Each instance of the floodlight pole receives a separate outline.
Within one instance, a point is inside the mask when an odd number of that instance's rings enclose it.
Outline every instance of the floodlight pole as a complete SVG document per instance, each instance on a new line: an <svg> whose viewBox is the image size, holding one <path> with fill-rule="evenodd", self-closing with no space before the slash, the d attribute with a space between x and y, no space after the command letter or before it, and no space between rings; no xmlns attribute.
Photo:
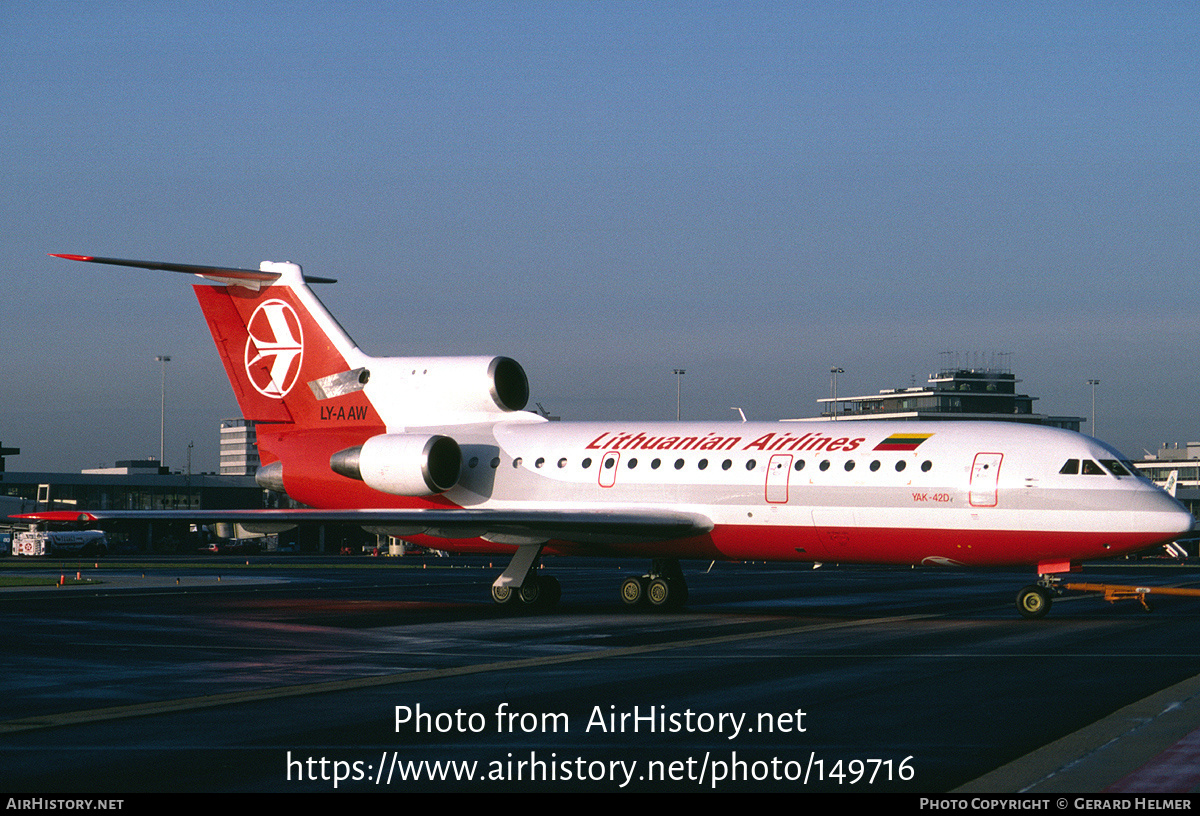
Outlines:
<svg viewBox="0 0 1200 816"><path fill-rule="evenodd" d="M1097 379L1088 379L1087 382L1091 387L1092 393L1092 435L1094 438L1098 438L1096 423L1096 387L1101 381Z"/></svg>
<svg viewBox="0 0 1200 816"><path fill-rule="evenodd" d="M169 355L159 355L153 358L161 364L160 388L160 436L159 467L165 467L164 457L165 455L165 375L166 363L172 359Z"/></svg>
<svg viewBox="0 0 1200 816"><path fill-rule="evenodd" d="M831 367L831 390L832 402L831 411L832 419L836 421L837 417L837 374L844 373L844 369L840 367Z"/></svg>
<svg viewBox="0 0 1200 816"><path fill-rule="evenodd" d="M676 417L676 422L680 421L680 397L681 379L682 375L686 373L684 369L679 368L673 369L673 373L676 375L677 381L677 394Z"/></svg>

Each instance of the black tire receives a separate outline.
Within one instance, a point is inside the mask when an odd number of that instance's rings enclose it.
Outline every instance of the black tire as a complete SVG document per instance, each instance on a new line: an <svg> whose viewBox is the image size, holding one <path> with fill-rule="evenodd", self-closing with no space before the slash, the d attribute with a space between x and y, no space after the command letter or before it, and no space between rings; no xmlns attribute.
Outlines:
<svg viewBox="0 0 1200 816"><path fill-rule="evenodd" d="M621 597L623 602L628 606L636 606L644 600L645 596L645 589L642 579L636 577L632 577L625 580L621 586Z"/></svg>
<svg viewBox="0 0 1200 816"><path fill-rule="evenodd" d="M531 607L536 606L542 598L543 583L537 575L529 575L519 589L517 594L519 600L524 606Z"/></svg>
<svg viewBox="0 0 1200 816"><path fill-rule="evenodd" d="M675 594L671 582L664 578L653 578L649 583L646 593L647 599L652 606L660 608L671 608Z"/></svg>
<svg viewBox="0 0 1200 816"><path fill-rule="evenodd" d="M1052 603L1051 595L1045 588L1038 585L1030 585L1023 588L1017 593L1016 604L1020 615L1027 619L1039 619L1045 616L1050 610Z"/></svg>
<svg viewBox="0 0 1200 816"><path fill-rule="evenodd" d="M514 594L510 585L501 586L493 585L491 589L492 598L495 603L502 605L511 603L514 599Z"/></svg>

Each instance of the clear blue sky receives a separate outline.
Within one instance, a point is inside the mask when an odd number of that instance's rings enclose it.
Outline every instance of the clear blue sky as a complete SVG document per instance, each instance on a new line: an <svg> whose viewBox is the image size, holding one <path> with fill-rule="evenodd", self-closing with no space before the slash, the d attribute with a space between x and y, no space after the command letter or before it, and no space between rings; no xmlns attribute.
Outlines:
<svg viewBox="0 0 1200 816"><path fill-rule="evenodd" d="M1098 434L1133 455L1162 441L1199 439L1195 283L1199 259L1200 5L1183 3L578 3L6 2L0 4L1 300L0 441L22 447L10 470L70 469L157 454L159 369L152 357L169 353L167 463L179 468L193 439L196 469L215 469L217 422L237 411L185 276L76 264L45 257L60 252L254 267L262 259L297 261L310 272L342 279L320 295L369 354L496 353L517 357L529 372L534 398L568 419L674 417L674 367L684 367L683 417L733 420L732 405L756 419L814 414L837 364L841 395L924 381L950 351L972 362L1001 351L1043 413L1090 415L1089 378L1100 378Z"/></svg>

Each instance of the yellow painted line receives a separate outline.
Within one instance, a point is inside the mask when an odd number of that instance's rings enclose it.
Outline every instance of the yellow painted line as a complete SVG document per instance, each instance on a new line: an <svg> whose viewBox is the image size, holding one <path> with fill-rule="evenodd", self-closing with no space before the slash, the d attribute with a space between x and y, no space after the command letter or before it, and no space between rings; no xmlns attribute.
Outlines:
<svg viewBox="0 0 1200 816"><path fill-rule="evenodd" d="M0 722L0 735L25 731L197 710L216 707L435 680L495 672L510 672L540 667L633 656L644 654L805 633L864 626L874 626L937 617L933 615L907 615L872 619L803 625L765 631L714 636L638 646L616 647L590 652L509 660L438 669L423 670L235 692L52 714Z"/></svg>

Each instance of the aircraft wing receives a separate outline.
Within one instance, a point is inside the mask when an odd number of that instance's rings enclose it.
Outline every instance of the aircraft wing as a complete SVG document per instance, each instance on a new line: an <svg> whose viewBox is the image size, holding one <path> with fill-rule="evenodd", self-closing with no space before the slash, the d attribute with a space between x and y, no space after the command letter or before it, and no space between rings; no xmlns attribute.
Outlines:
<svg viewBox="0 0 1200 816"><path fill-rule="evenodd" d="M425 535L445 539L483 538L503 544L541 543L550 540L596 545L664 541L704 534L714 528L711 520L700 514L669 510L628 511L459 509L455 510L403 509L324 510L320 509L261 509L257 510L156 510L137 511L65 510L13 515L13 519L30 522L66 522L91 524L122 520L165 521L198 524L237 523L260 532L280 531L301 523L352 523L397 536Z"/></svg>

